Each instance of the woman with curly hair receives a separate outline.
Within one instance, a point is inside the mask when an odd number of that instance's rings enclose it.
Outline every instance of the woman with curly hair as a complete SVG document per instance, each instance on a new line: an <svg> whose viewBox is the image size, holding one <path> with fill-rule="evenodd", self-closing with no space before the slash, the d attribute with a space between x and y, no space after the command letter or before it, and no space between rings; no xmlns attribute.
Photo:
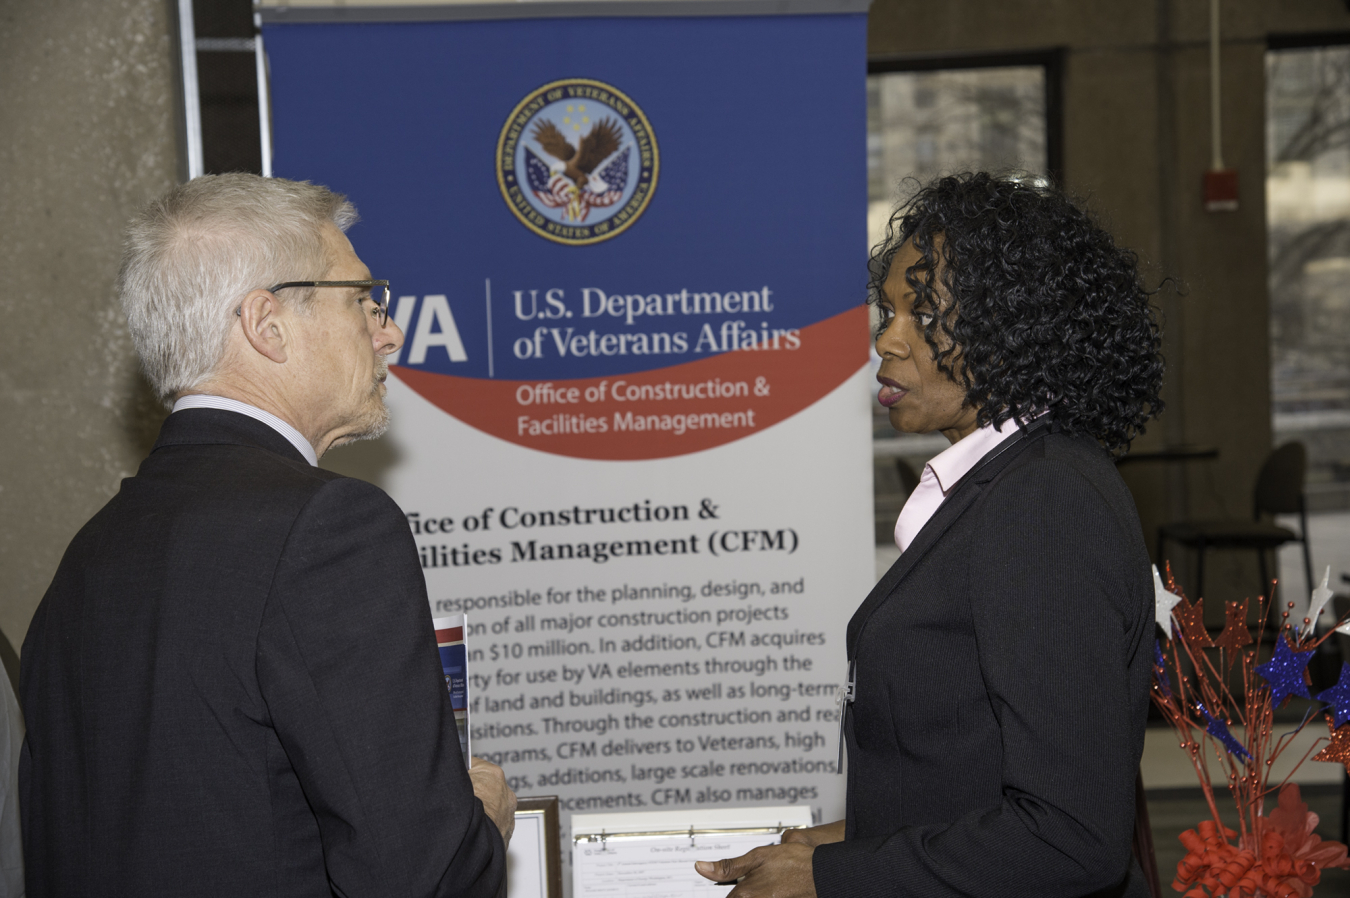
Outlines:
<svg viewBox="0 0 1350 898"><path fill-rule="evenodd" d="M901 556L852 617L847 634L850 686L844 721L848 755L847 820L787 833L780 844L698 868L717 881L741 880L731 898L810 896L1148 896L1149 889L1131 855L1136 774L1143 745L1153 644L1153 592L1148 559L1134 502L1111 461L1161 408L1160 330L1134 256L1057 190L983 174L965 174L937 179L897 211L871 261L873 300L879 310L880 399L897 431L943 433L952 445L929 462L896 525Z"/></svg>

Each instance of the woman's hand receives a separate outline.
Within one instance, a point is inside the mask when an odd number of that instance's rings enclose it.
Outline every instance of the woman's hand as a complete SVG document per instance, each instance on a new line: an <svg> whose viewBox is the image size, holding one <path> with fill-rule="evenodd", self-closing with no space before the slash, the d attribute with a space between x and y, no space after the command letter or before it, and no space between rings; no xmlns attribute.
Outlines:
<svg viewBox="0 0 1350 898"><path fill-rule="evenodd" d="M697 872L715 882L738 882L726 898L816 898L812 866L813 845L789 843L756 848L741 857L713 862L701 861L695 863Z"/></svg>
<svg viewBox="0 0 1350 898"><path fill-rule="evenodd" d="M781 840L783 844L795 843L808 845L812 847L827 843L843 841L845 837L845 821L841 820L832 823L811 827L790 829L783 832Z"/></svg>

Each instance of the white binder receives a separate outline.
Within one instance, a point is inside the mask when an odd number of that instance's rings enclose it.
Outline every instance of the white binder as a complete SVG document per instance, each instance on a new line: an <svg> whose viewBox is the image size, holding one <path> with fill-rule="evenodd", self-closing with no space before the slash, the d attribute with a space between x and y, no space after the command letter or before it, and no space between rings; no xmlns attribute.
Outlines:
<svg viewBox="0 0 1350 898"><path fill-rule="evenodd" d="M762 845L777 844L784 829L812 826L810 806L784 806L576 815L572 817L573 849L573 898L723 898L732 887L711 882L695 872L694 861L734 858Z"/></svg>

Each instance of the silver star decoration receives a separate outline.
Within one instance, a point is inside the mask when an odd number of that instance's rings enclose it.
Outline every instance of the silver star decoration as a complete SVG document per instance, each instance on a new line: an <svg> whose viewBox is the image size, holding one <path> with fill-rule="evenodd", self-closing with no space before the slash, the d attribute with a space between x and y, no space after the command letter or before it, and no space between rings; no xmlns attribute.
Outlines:
<svg viewBox="0 0 1350 898"><path fill-rule="evenodd" d="M1310 634L1316 627L1320 614L1333 596L1333 592L1329 587L1330 566L1328 564L1320 585L1312 590L1309 604L1308 623L1304 628L1304 636Z"/></svg>
<svg viewBox="0 0 1350 898"><path fill-rule="evenodd" d="M1160 574L1156 565L1152 565L1152 572L1155 591L1155 617L1158 624L1163 630L1168 639L1172 639L1172 613L1176 605L1182 601L1180 596L1167 590L1164 585Z"/></svg>

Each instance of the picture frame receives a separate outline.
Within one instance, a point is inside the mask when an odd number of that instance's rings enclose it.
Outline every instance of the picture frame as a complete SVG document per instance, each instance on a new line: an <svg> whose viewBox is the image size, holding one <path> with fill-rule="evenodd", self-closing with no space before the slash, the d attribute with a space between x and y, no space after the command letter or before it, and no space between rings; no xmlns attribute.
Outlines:
<svg viewBox="0 0 1350 898"><path fill-rule="evenodd" d="M560 805L558 796L519 797L515 814L515 830L508 848L507 898L562 898L562 881L560 835Z"/></svg>

